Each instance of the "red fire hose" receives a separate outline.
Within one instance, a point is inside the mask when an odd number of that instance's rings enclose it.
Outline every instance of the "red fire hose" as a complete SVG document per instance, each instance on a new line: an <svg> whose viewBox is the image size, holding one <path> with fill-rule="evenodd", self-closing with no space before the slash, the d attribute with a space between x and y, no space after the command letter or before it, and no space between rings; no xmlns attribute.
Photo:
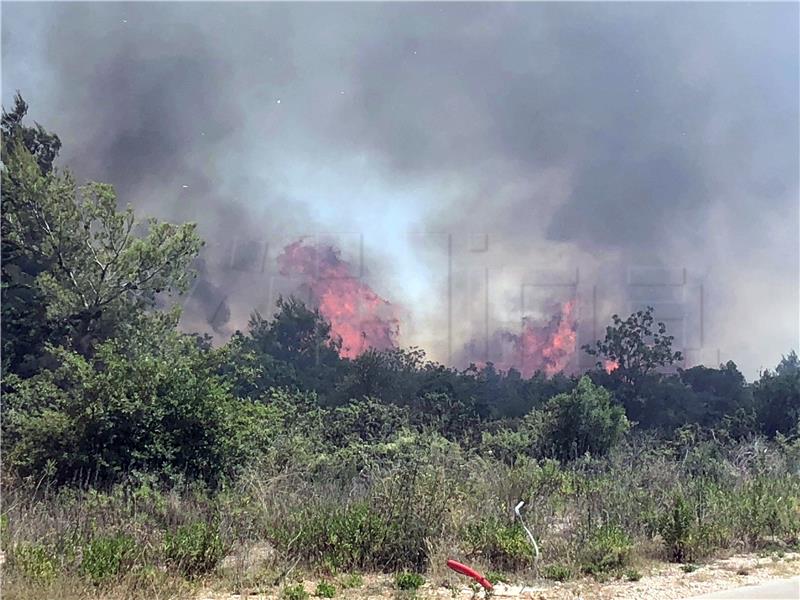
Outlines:
<svg viewBox="0 0 800 600"><path fill-rule="evenodd" d="M492 590L493 588L492 584L482 575L473 569L454 560L451 559L447 561L447 566L453 570L469 577L473 579L487 590Z"/></svg>

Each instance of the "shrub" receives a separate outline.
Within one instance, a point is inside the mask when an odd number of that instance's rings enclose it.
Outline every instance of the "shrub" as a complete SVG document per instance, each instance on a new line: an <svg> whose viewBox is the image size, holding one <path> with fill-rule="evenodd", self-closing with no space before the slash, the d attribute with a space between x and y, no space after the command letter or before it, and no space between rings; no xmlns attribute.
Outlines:
<svg viewBox="0 0 800 600"><path fill-rule="evenodd" d="M398 589L407 591L410 590L416 590L424 585L425 581L422 575L412 572L404 571L396 574L394 580L395 584Z"/></svg>
<svg viewBox="0 0 800 600"><path fill-rule="evenodd" d="M124 534L97 537L91 540L83 547L83 557L81 563L81 570L94 584L100 584L123 573L130 568L135 543L132 537Z"/></svg>
<svg viewBox="0 0 800 600"><path fill-rule="evenodd" d="M314 595L318 597L329 598L335 597L336 593L336 587L330 582L323 581L318 584Z"/></svg>
<svg viewBox="0 0 800 600"><path fill-rule="evenodd" d="M683 563L695 560L706 554L708 550L707 535L707 528L701 528L696 521L695 515L688 501L681 495L677 495L674 499L672 509L662 520L659 529L667 551L668 559L673 562Z"/></svg>
<svg viewBox="0 0 800 600"><path fill-rule="evenodd" d="M427 564L429 549L428 541L440 536L448 491L441 483L439 474L421 466L416 456L410 455L397 460L400 464L388 474L382 475L379 483L373 483L366 498L345 502L325 498L304 505L274 525L272 533L276 546L291 557L297 557L317 566L323 566L332 571L373 568L384 570L421 569ZM410 438L409 443L417 439Z"/></svg>
<svg viewBox="0 0 800 600"><path fill-rule="evenodd" d="M611 392L600 386L596 386L585 376L580 379L576 388L569 393L560 394L552 398L546 406L543 446L555 457L561 460L575 459L587 453L600 456L607 454L610 449L617 445L630 426L623 408L612 402Z"/></svg>
<svg viewBox="0 0 800 600"><path fill-rule="evenodd" d="M471 546L471 554L480 555L489 560L494 566L506 569L515 569L530 563L533 558L533 551L524 529L517 523L507 523L496 518L490 517L477 522L468 524L464 532L463 537L466 543Z"/></svg>
<svg viewBox="0 0 800 600"><path fill-rule="evenodd" d="M304 588L302 584L297 584L297 585L285 587L282 591L281 596L284 600L307 600L309 596L308 592Z"/></svg>
<svg viewBox="0 0 800 600"><path fill-rule="evenodd" d="M58 569L56 560L50 548L42 544L36 543L20 543L13 551L10 558L14 568L20 572L23 576L33 581L40 583L49 583L54 579Z"/></svg>
<svg viewBox="0 0 800 600"><path fill-rule="evenodd" d="M217 526L201 521L180 527L173 533L167 533L165 537L164 551L167 564L175 568L185 576L191 578L209 572L214 569L225 555L225 547L221 539Z"/></svg>
<svg viewBox="0 0 800 600"><path fill-rule="evenodd" d="M593 532L586 545L582 566L583 572L594 575L606 574L617 570L627 565L630 559L632 547L630 539L622 529L616 526L604 525Z"/></svg>
<svg viewBox="0 0 800 600"><path fill-rule="evenodd" d="M553 565L548 565L544 567L543 574L546 579L562 582L566 581L572 578L574 574L573 570L569 566L558 564Z"/></svg>
<svg viewBox="0 0 800 600"><path fill-rule="evenodd" d="M627 569L624 574L626 580L633 582L639 581L642 576L640 572L634 569Z"/></svg>
<svg viewBox="0 0 800 600"><path fill-rule="evenodd" d="M690 563L689 564L685 564L681 566L681 570L685 573L691 573L697 570L699 566Z"/></svg>
<svg viewBox="0 0 800 600"><path fill-rule="evenodd" d="M504 573L495 571L487 571L485 576L488 581L494 585L498 583L504 582L508 583L508 577Z"/></svg>
<svg viewBox="0 0 800 600"><path fill-rule="evenodd" d="M363 578L360 574L354 573L353 574L349 574L343 577L341 581L341 587L344 589L349 589L360 588L363 584Z"/></svg>

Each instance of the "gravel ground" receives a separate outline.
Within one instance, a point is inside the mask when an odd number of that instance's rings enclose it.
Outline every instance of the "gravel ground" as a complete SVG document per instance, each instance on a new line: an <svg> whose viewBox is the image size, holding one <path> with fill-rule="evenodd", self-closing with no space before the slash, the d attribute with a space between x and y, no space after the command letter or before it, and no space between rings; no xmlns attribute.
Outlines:
<svg viewBox="0 0 800 600"><path fill-rule="evenodd" d="M516 585L498 584L492 597L525 600L665 600L682 599L717 591L800 575L800 553L788 553L780 557L776 555L763 557L752 554L743 554L701 565L691 573L684 572L680 565L657 563L641 569L642 577L637 582L619 581L599 583L589 578L559 584L541 581L530 585ZM393 589L391 578L386 576L366 576L362 587L358 589L339 590L336 597L355 600L382 600L412 597ZM484 598L483 592L476 593L467 585L454 588L441 587L435 588L428 585L418 591L415 598L437 600L451 599L464 600ZM196 600L275 600L280 598L280 589L273 592L250 594L227 594L209 591L198 596ZM304 581L304 588L313 596L317 581Z"/></svg>

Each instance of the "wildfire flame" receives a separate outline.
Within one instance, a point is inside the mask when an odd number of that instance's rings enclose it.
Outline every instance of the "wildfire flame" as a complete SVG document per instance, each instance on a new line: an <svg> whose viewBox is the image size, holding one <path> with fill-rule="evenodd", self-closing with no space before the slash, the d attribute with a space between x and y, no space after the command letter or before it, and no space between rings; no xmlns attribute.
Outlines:
<svg viewBox="0 0 800 600"><path fill-rule="evenodd" d="M322 315L331 325L331 334L342 341L340 355L349 358L355 358L369 348L385 350L397 347L397 338L399 334L399 322L392 304L378 295L352 272L352 266L341 258L338 250L330 245L307 246L302 239L286 246L277 260L280 271L283 275L300 278Z"/></svg>
<svg viewBox="0 0 800 600"><path fill-rule="evenodd" d="M542 325L529 318L524 319L520 333L503 330L495 332L489 343L492 362L497 369L505 371L514 368L526 378L541 370L549 376L567 369L576 351L576 324L574 299L559 305L557 312L547 323ZM473 342L467 346L467 355L474 355L477 344ZM472 361L479 365L485 364L485 361Z"/></svg>
<svg viewBox="0 0 800 600"><path fill-rule="evenodd" d="M619 364L617 361L609 359L603 359L603 367L606 372L610 374L614 371L619 368Z"/></svg>

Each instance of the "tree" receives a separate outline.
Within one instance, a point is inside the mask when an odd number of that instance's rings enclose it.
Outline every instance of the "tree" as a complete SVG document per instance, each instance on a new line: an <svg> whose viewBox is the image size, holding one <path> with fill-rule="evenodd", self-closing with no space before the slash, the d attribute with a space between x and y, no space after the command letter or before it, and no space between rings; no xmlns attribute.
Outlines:
<svg viewBox="0 0 800 600"><path fill-rule="evenodd" d="M598 368L612 371L616 377L627 383L634 384L658 368L670 366L683 359L681 353L672 351L673 336L666 334L666 325L662 322L657 322L657 330L653 330L653 307L648 307L643 311L637 311L623 321L617 314L612 315L613 325L606 327L605 339L596 341L594 346L588 344L581 347L587 354L600 358L596 364Z"/></svg>
<svg viewBox="0 0 800 600"><path fill-rule="evenodd" d="M234 381L234 388L238 394L258 398L274 386L316 392L323 394L330 391L336 383L341 362L339 355L339 341L331 339L331 327L318 310L310 308L294 297L281 298L277 302L277 309L270 321L256 311L251 317L247 333L236 332L226 347L227 363L220 366Z"/></svg>
<svg viewBox="0 0 800 600"><path fill-rule="evenodd" d="M11 137L3 145L2 201L3 269L3 313L4 339L11 337L11 343L3 347L11 353L4 366L14 369L27 355L37 355L44 342L68 346L88 357L97 342L112 337L154 304L159 294L184 292L193 275L189 268L202 245L194 224L175 225L151 219L137 221L131 208L118 213L116 195L110 185L93 183L78 188L69 172L60 172L51 166L61 142L38 126L34 131L21 125L24 107L18 104L14 112L3 114L3 133ZM38 340L24 334L29 326L40 336Z"/></svg>
<svg viewBox="0 0 800 600"><path fill-rule="evenodd" d="M768 435L800 433L800 361L795 351L791 351L788 356L783 357L774 372L767 370L762 373L760 380L754 384L754 392L757 416L763 432Z"/></svg>
<svg viewBox="0 0 800 600"><path fill-rule="evenodd" d="M10 236L11 226L8 216L22 209L14 204L15 199L6 188L6 166L10 163L12 155L20 145L34 160L42 177L52 171L53 163L62 144L56 135L48 133L38 123L34 128L21 125L29 107L18 93L15 98L15 108L10 112L2 111L2 150L3 174L0 216L2 223L2 283L0 287L2 310L2 351L3 371L7 373L9 365L14 365L16 371L31 372L35 370L43 342L51 337L52 332L46 318L46 307L41 293L34 284L35 278L50 266L47 262L32 256Z"/></svg>
<svg viewBox="0 0 800 600"><path fill-rule="evenodd" d="M752 391L748 387L744 378L734 362L728 361L725 365L721 365L718 369L708 368L700 365L684 370L679 368L679 376L682 381L691 387L697 396L696 402L702 406L703 410L702 418L698 421L693 419L684 422L700 422L709 426L719 425L725 418L729 420L741 411L746 414L753 413Z"/></svg>
<svg viewBox="0 0 800 600"><path fill-rule="evenodd" d="M622 407L613 402L610 392L603 387L595 386L587 376L583 376L575 388L569 393L560 394L552 398L545 407L544 426L544 445L554 457L563 460L574 459L587 453L594 455L604 455L620 441L630 426Z"/></svg>
<svg viewBox="0 0 800 600"><path fill-rule="evenodd" d="M35 159L42 174L46 174L52 171L54 162L61 148L61 142L58 136L45 130L40 124L36 123L34 127L27 127L21 123L28 112L28 106L18 92L15 96L15 107L10 112L2 111L2 118L0 122L0 131L2 131L2 153L4 163L16 144L21 144Z"/></svg>

